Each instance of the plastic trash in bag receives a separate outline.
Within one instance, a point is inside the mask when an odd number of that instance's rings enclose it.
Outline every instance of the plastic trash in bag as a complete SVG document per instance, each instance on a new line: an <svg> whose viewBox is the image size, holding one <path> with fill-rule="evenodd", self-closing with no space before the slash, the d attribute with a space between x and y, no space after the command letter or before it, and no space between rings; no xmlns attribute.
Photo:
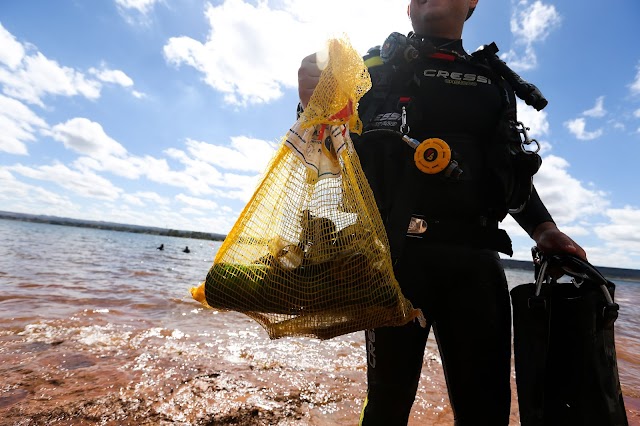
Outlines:
<svg viewBox="0 0 640 426"><path fill-rule="evenodd" d="M212 308L242 312L260 323L272 339L288 336L308 336L326 339L356 331L382 326L402 325L414 319L424 320L421 313L403 296L393 273L388 241L380 215L350 138L350 131L360 132L362 127L357 111L358 101L371 86L370 77L362 59L345 38L328 41L329 61L305 110L287 133L252 197L240 215L218 252L204 282L190 292L195 299Z"/></svg>

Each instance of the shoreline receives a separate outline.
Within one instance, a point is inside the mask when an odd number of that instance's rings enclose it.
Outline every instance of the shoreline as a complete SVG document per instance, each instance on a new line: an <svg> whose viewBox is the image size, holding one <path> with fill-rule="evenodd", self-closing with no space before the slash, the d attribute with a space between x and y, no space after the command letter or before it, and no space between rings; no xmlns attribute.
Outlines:
<svg viewBox="0 0 640 426"><path fill-rule="evenodd" d="M181 230L108 222L77 219L44 215L39 215L0 211L0 219L68 226L108 230L119 232L141 233L146 234L173 237L217 241L223 242L227 234L210 233L198 231ZM607 279L612 280L635 281L640 281L640 270L623 268L599 266L594 265ZM534 272L534 267L532 261L528 261L500 258L505 268L523 270L530 272Z"/></svg>

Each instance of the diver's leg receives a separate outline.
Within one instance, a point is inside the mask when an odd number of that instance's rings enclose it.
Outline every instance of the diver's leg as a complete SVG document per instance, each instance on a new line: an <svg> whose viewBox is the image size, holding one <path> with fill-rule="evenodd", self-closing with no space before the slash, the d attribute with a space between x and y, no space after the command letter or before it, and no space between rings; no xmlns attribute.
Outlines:
<svg viewBox="0 0 640 426"><path fill-rule="evenodd" d="M415 397L422 368L424 351L430 328L422 328L416 320L400 327L383 327L367 331L366 335L368 394L362 412L361 425L368 426L377 425L386 426L406 426ZM429 294L423 280L422 268L424 261L421 250L406 250L405 255L395 265L394 272L405 296L418 308L422 308L425 315L429 318L430 307L427 302Z"/></svg>
<svg viewBox="0 0 640 426"><path fill-rule="evenodd" d="M417 322L412 322L404 326L379 328L366 331L368 392L362 412L360 426L406 426L415 397L422 368L424 351L429 329L422 328Z"/></svg>
<svg viewBox="0 0 640 426"><path fill-rule="evenodd" d="M447 309L441 310L434 326L434 332L438 341L456 425L489 425L494 426L509 425L511 391L510 386L511 325L509 294L505 276L497 254L484 250L466 259L464 266L457 264L452 270L451 280L447 285Z"/></svg>

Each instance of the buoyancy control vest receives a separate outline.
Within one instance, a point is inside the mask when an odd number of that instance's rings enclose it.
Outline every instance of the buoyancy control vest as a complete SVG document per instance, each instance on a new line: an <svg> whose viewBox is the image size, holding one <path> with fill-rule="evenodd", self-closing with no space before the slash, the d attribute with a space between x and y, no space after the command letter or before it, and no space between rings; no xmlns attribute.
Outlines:
<svg viewBox="0 0 640 426"><path fill-rule="evenodd" d="M442 124L445 138L460 139L460 135L450 135L451 128L463 128L467 125L486 127L467 131L483 135L481 143L472 142L481 153L463 153L457 160L462 166L462 181L467 179L465 167L477 157L481 157L484 165L480 176L473 176L474 186L468 186L468 196L463 193L457 199L464 200L470 197L481 197L482 206L469 209L463 205L457 210L468 212L459 216L481 217L500 222L508 213L517 213L525 207L532 190L532 178L539 168L542 161L537 153L537 141L528 139L527 128L516 118L516 95L538 110L543 109L547 102L536 87L524 81L512 71L497 57L495 44L488 45L471 55L466 55L459 42L457 50L436 49L429 40L393 33L382 47L371 48L364 59L372 79L372 89L362 98L359 108L365 131L354 141L387 228L393 252L394 238L416 210L416 199L425 198L412 186L420 184L422 178L415 168L397 166L403 162L412 161L412 149L402 142L402 136L412 134L420 141L423 136L418 128L431 119L420 112L425 103L415 102L422 78L443 77L452 85L482 85L489 82L494 83L493 91L482 94L476 99L470 98L469 103L480 102L488 96L487 108L475 106L479 115L471 124L464 122ZM425 67L425 59L452 63L441 68ZM432 122L427 127L432 131L440 126ZM433 178L444 180L451 178L441 175ZM438 203L440 196L427 202ZM432 102L440 102L436 94ZM465 188L463 184L451 188ZM511 247L499 251L509 252ZM455 149L451 155L456 160ZM467 107L462 101L460 108ZM474 170L472 163L468 169Z"/></svg>

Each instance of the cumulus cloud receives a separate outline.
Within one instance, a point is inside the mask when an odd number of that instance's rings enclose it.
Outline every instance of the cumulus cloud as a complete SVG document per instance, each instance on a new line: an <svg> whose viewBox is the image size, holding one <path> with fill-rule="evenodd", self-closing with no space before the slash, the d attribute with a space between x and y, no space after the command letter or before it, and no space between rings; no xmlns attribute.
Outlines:
<svg viewBox="0 0 640 426"><path fill-rule="evenodd" d="M20 42L18 42L14 36L0 24L0 46L3 46L0 50L0 63L12 70L16 69L21 63L25 55L25 50Z"/></svg>
<svg viewBox="0 0 640 426"><path fill-rule="evenodd" d="M83 171L74 170L65 165L58 163L51 165L46 165L35 167L24 166L19 164L13 166L7 167L8 170L22 175L29 178L55 184L70 191L75 194L85 197L109 200L117 199L122 190L114 185L108 180L94 173Z"/></svg>
<svg viewBox="0 0 640 426"><path fill-rule="evenodd" d="M218 209L218 205L215 201L207 199L197 198L193 197L183 194L179 194L174 198L179 202L199 210L205 210L212 211Z"/></svg>
<svg viewBox="0 0 640 426"><path fill-rule="evenodd" d="M554 5L545 4L538 0L532 3L525 1L518 2L518 7L522 7L522 9L516 10L511 20L511 30L519 42L528 45L539 41L543 41L547 38L551 31L557 27L561 22L561 18Z"/></svg>
<svg viewBox="0 0 640 426"><path fill-rule="evenodd" d="M63 143L65 147L79 153L95 158L112 155L117 156L124 156L127 152L126 148L116 141L107 135L101 125L88 119L79 117L71 119L64 123L55 125L51 130L50 135L56 140Z"/></svg>
<svg viewBox="0 0 640 426"><path fill-rule="evenodd" d="M604 108L604 96L601 96L596 99L596 103L594 107L590 109L583 112L583 115L591 117L601 117L606 116L607 112Z"/></svg>
<svg viewBox="0 0 640 426"><path fill-rule="evenodd" d="M18 100L0 95L0 152L4 152L17 155L28 155L28 150L25 142L31 142L36 140L36 132L40 129L46 129L47 125L45 121L34 113L31 109Z"/></svg>
<svg viewBox="0 0 640 426"><path fill-rule="evenodd" d="M40 52L32 45L22 44L0 24L0 82L3 94L28 103L45 108L44 99L48 96L63 96L68 97L81 96L91 100L97 100L101 95L102 83L114 84L131 89L134 81L121 70L108 69L103 65L101 69L93 67L88 70L88 75L79 70L59 64L56 60L50 59ZM143 97L142 93L132 90L132 94L136 97Z"/></svg>
<svg viewBox="0 0 640 426"><path fill-rule="evenodd" d="M225 164L217 163L215 167L208 158L200 156L197 151L194 153L177 149L170 149L165 151L168 156L183 165L184 175L193 180L189 186L184 186L191 193L197 195L209 194L230 199L235 199L247 201L251 195L257 181L258 177L255 173L250 175L243 175L236 173L226 173L218 169L239 170L244 170L244 167L237 163L237 159L247 158L241 153L228 153L231 160ZM164 179L154 173L148 175L150 179Z"/></svg>
<svg viewBox="0 0 640 426"><path fill-rule="evenodd" d="M527 105L519 99L517 101L518 119L524 123L529 129L530 136L535 137L539 137L547 135L549 132L549 124L546 111L537 111L532 107Z"/></svg>
<svg viewBox="0 0 640 426"><path fill-rule="evenodd" d="M364 9L361 3L330 0L319 2L310 2L306 0L290 0L286 2L252 2L240 0L226 0L218 5L208 5L205 12L211 30L204 41L185 36L176 36L169 39L163 48L167 62L176 66L189 66L201 73L204 82L224 96L226 102L235 105L247 105L268 103L283 96L283 89L297 87L297 69L303 57L324 47L326 39L347 32L354 47L363 53L370 47L381 44L391 31L402 31L409 26L405 8L401 4L390 6L388 0L371 0ZM379 10L389 10L383 23L379 21ZM269 22L269 30L265 31L264 22Z"/></svg>
<svg viewBox="0 0 640 426"><path fill-rule="evenodd" d="M170 204L170 200L162 196L155 192L145 191L139 191L133 193L123 194L121 198L125 202L135 206L145 206L149 204L156 205L165 205L165 206Z"/></svg>
<svg viewBox="0 0 640 426"><path fill-rule="evenodd" d="M609 219L609 223L603 224L595 229L595 233L602 239L607 242L607 246L611 247L615 249L629 252L626 254L640 255L640 209L628 206L621 209L610 209L605 212Z"/></svg>
<svg viewBox="0 0 640 426"><path fill-rule="evenodd" d="M599 137L603 134L603 130L599 129L592 131L586 131L586 120L581 117L571 120L564 123L565 127L579 140L591 140L595 139Z"/></svg>
<svg viewBox="0 0 640 426"><path fill-rule="evenodd" d="M131 25L141 25L145 26L151 24L148 16L156 5L163 0L114 0L118 10L127 23Z"/></svg>
<svg viewBox="0 0 640 426"><path fill-rule="evenodd" d="M226 101L233 104L266 103L282 96L283 85L291 87L296 83L294 70L301 59L283 47L283 40L287 40L282 33L285 28L292 34L302 33L304 29L303 25L286 12L270 9L265 1L254 5L236 0L228 0L218 6L208 5L206 15L212 30L204 43L185 36L171 38L163 49L168 62L177 65L189 65L201 72L206 83L216 90L224 94ZM273 31L264 32L264 26L259 33L256 27L252 27L252 22L259 23L269 22Z"/></svg>
<svg viewBox="0 0 640 426"><path fill-rule="evenodd" d="M116 5L121 8L129 10L135 10L139 12L144 14L148 13L159 0L116 0Z"/></svg>
<svg viewBox="0 0 640 426"><path fill-rule="evenodd" d="M601 128L591 131L587 131L587 120L583 117L597 118L601 118L607 115L607 112L604 107L604 96L601 96L596 99L595 106L582 112L582 117L567 121L563 124L569 131L572 134L579 140L591 140L599 138L604 134L604 130ZM623 123L615 122L611 125L617 129L624 128Z"/></svg>
<svg viewBox="0 0 640 426"><path fill-rule="evenodd" d="M42 206L45 205L57 212L68 212L73 210L74 205L67 197L45 189L39 186L26 183L19 180L12 174L8 167L4 167L0 166L0 201L5 202L0 205L11 202L13 211L22 212L32 212L37 211L42 213Z"/></svg>
<svg viewBox="0 0 640 426"><path fill-rule="evenodd" d="M595 224L593 227L593 232L599 239L599 244L592 247L588 247L587 251L591 262L597 265L608 265L635 269L638 265L637 259L640 255L640 211L637 207L625 206L627 207L606 210L604 213L606 218L605 222Z"/></svg>
<svg viewBox="0 0 640 426"><path fill-rule="evenodd" d="M570 175L568 171L570 164L564 159L553 155L549 155L544 158L541 169L535 176L536 187L542 199L556 221L560 224L571 224L586 217L600 214L605 210L609 203L605 193L587 188L578 180Z"/></svg>
<svg viewBox="0 0 640 426"><path fill-rule="evenodd" d="M19 66L14 69L0 68L0 81L3 85L3 91L6 95L43 107L44 105L42 98L47 95L60 96L83 96L89 99L97 99L100 95L101 86L99 82L87 78L83 73L66 66L62 66L55 61L47 58L40 51L34 54L25 56Z"/></svg>
<svg viewBox="0 0 640 426"><path fill-rule="evenodd" d="M231 142L229 146L222 146L188 139L186 143L187 149L190 155L195 158L199 158L206 162L216 166L237 170L249 172L260 172L264 170L268 162L274 155L276 148L276 144L261 140L242 136L231 137Z"/></svg>
<svg viewBox="0 0 640 426"><path fill-rule="evenodd" d="M129 87L133 86L134 82L127 74L120 70L108 69L103 67L102 69L90 68L89 72L94 75L100 80L107 83L111 83L125 87Z"/></svg>
<svg viewBox="0 0 640 426"><path fill-rule="evenodd" d="M545 41L552 31L559 27L563 20L553 4L546 4L541 1L537 0L532 3L527 0L519 0L514 5L510 25L516 46L501 57L510 64L514 70L519 71L534 69L537 65L537 56L534 47L535 43L541 43Z"/></svg>
<svg viewBox="0 0 640 426"><path fill-rule="evenodd" d="M632 95L640 95L640 65L636 66L637 72L634 81L631 83L630 88Z"/></svg>
<svg viewBox="0 0 640 426"><path fill-rule="evenodd" d="M109 136L100 124L86 118L76 117L42 132L63 144L67 149L82 155L71 163L72 171L80 174L93 175L97 173L107 173L133 180L145 178L152 182L182 188L194 195L214 194L219 197L247 201L253 192L259 176L255 173L263 171L275 152L276 144L266 141L239 136L233 137L228 145L219 145L187 139L184 150L172 148L163 151L167 158L159 158L148 155L138 156L130 154L122 144ZM140 205L145 203L144 198L140 194L125 197L128 203ZM229 169L250 174L230 173Z"/></svg>

